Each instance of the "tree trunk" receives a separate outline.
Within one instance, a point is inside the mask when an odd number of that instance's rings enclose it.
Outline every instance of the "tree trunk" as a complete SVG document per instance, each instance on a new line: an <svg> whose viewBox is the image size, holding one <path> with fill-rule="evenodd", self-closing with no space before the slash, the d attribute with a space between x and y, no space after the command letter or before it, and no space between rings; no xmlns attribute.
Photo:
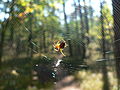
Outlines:
<svg viewBox="0 0 120 90"><path fill-rule="evenodd" d="M100 3L101 12L100 10L101 16L100 20L101 18L101 26L102 40L102 55L104 60L102 66L103 80L104 81L103 90L110 90L109 87L109 83L107 71L106 63L105 58L106 60L106 53L105 40L105 34L104 29L105 31L104 26L104 22L103 18L104 20L103 15L103 11L102 13L103 6L103 2Z"/></svg>
<svg viewBox="0 0 120 90"><path fill-rule="evenodd" d="M81 32L81 37L84 42L84 36L85 38L84 33L84 25L82 12L82 8L80 4L80 0L78 0L80 12L79 10L80 23L81 28L80 26Z"/></svg>
<svg viewBox="0 0 120 90"><path fill-rule="evenodd" d="M76 55L79 56L80 54L80 50L81 52L80 47L80 42L79 44L80 39L79 35L78 22L77 16L78 14L77 10L78 8L76 4L75 0L74 0L74 4L75 12L75 20L76 28L75 26L76 38Z"/></svg>
<svg viewBox="0 0 120 90"><path fill-rule="evenodd" d="M30 17L29 22L30 26L29 24L29 29L30 31L28 39L29 45L29 52L31 59L33 56L33 50L32 37L32 17L33 17L32 13L30 13Z"/></svg>
<svg viewBox="0 0 120 90"><path fill-rule="evenodd" d="M14 4L15 0L12 0L12 5L10 9L10 13L11 11L10 15L12 18L11 22L12 20L10 27L10 46L11 48L13 44L14 34L14 29L13 25L14 17Z"/></svg>
<svg viewBox="0 0 120 90"><path fill-rule="evenodd" d="M112 0L113 7L113 11L114 25L114 38L115 42L114 40L115 44L113 45L115 45L114 49L115 53L116 67L116 69L118 80L118 86L120 89L120 1L118 0ZM119 90L119 89L118 88L118 90Z"/></svg>
<svg viewBox="0 0 120 90"><path fill-rule="evenodd" d="M47 31L43 30L43 44L44 52L46 53L47 52L46 49L46 32Z"/></svg>
<svg viewBox="0 0 120 90"><path fill-rule="evenodd" d="M69 50L69 55L72 56L73 56L72 49L71 40L69 39L70 37L70 31L67 21L67 16L65 10L65 1L63 0L63 6L64 18L66 28L67 32L66 30L66 35L68 40Z"/></svg>
<svg viewBox="0 0 120 90"><path fill-rule="evenodd" d="M91 0L89 0L89 7L90 17L90 21L91 25L90 23L90 28L92 28L94 24L93 12L94 12L92 7Z"/></svg>
<svg viewBox="0 0 120 90"><path fill-rule="evenodd" d="M81 54L82 57L80 58L85 59L86 53L86 49L84 40L85 38L85 33L84 29L85 31L84 27L84 23L83 19L82 8L80 4L80 0L78 0L79 10L80 24L81 35L81 39L83 44L81 46L81 50L80 48Z"/></svg>
<svg viewBox="0 0 120 90"><path fill-rule="evenodd" d="M75 32L76 30L76 36L77 40L79 37L79 33L78 26L77 13L77 6L75 0L74 0L74 4L75 12L75 21L76 25L75 30L76 28Z"/></svg>
<svg viewBox="0 0 120 90"><path fill-rule="evenodd" d="M1 33L0 46L0 68L2 64L3 49L5 37L5 35L9 21L9 19L8 19L2 23L2 29Z"/></svg>
<svg viewBox="0 0 120 90"><path fill-rule="evenodd" d="M84 14L85 20L85 27L87 35L86 38L87 46L89 43L89 36L88 38L89 34L89 24L88 17L88 13L87 9L86 2L87 1L83 0L84 4L84 12L85 16Z"/></svg>

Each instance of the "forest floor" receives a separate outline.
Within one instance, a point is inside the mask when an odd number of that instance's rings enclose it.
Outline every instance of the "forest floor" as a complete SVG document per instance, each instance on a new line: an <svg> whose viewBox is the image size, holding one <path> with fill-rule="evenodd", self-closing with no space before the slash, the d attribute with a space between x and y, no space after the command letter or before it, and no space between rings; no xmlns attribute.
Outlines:
<svg viewBox="0 0 120 90"><path fill-rule="evenodd" d="M74 76L67 76L65 77L61 80L57 82L55 86L55 90L80 90L79 87L79 83L75 80Z"/></svg>
<svg viewBox="0 0 120 90"><path fill-rule="evenodd" d="M56 72L57 76L56 77L58 81L55 83L55 87L54 90L80 90L79 87L79 83L75 78L75 76L71 75L69 75L66 69L60 64L56 67Z"/></svg>

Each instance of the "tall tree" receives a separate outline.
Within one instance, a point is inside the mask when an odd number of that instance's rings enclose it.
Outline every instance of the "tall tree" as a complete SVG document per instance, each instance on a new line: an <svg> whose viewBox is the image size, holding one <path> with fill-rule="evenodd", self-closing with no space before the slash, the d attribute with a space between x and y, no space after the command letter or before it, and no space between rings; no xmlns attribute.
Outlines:
<svg viewBox="0 0 120 90"><path fill-rule="evenodd" d="M69 39L70 37L70 30L68 25L66 12L65 9L65 0L63 0L63 6L64 18L66 29L67 30L66 33L68 41L69 49L69 55L72 56L73 56L72 49L71 40Z"/></svg>
<svg viewBox="0 0 120 90"><path fill-rule="evenodd" d="M94 23L93 14L94 11L91 4L91 0L89 0L89 8L90 20L90 25L92 29Z"/></svg>
<svg viewBox="0 0 120 90"><path fill-rule="evenodd" d="M43 27L43 44L44 52L46 52L46 31Z"/></svg>
<svg viewBox="0 0 120 90"><path fill-rule="evenodd" d="M79 38L79 34L78 25L77 12L77 6L75 0L74 0L74 4L75 12L75 18L76 28L75 26L76 31L75 29L76 35L77 40Z"/></svg>
<svg viewBox="0 0 120 90"><path fill-rule="evenodd" d="M119 86L118 90L120 89L120 1L118 0L112 0L113 10L114 26L114 41L115 39L114 43L115 41L114 45L115 45L114 49L115 53L116 67L117 74L118 80L118 88Z"/></svg>
<svg viewBox="0 0 120 90"><path fill-rule="evenodd" d="M82 7L80 3L80 0L78 0L79 10L80 23L81 35L82 40L85 41L83 40L84 38L84 27L83 16L82 11Z"/></svg>
<svg viewBox="0 0 120 90"><path fill-rule="evenodd" d="M114 38L113 33L113 27L112 29L113 25L113 17L111 13L110 9L107 4L106 2L103 7L103 11L102 9L104 20L103 19L104 23L105 35L105 40L106 44L105 42L106 50L106 51L110 50L109 51L113 49L112 45L114 45L110 43L113 43L113 38L114 40L113 36Z"/></svg>
<svg viewBox="0 0 120 90"><path fill-rule="evenodd" d="M76 38L75 36L76 40L76 55L79 56L81 50L80 49L79 39L80 41L79 32L78 20L77 16L78 18L78 7L75 1L75 0L74 1L74 8L75 12L74 10L75 18L75 26Z"/></svg>
<svg viewBox="0 0 120 90"><path fill-rule="evenodd" d="M7 27L9 23L9 19L8 19L2 23L2 29L1 33L0 46L0 68L2 63L3 50L5 38L5 34L7 29Z"/></svg>
<svg viewBox="0 0 120 90"><path fill-rule="evenodd" d="M12 46L14 37L14 26L12 22L9 24L11 24L10 29L10 48ZM13 0L11 1L12 7L11 5L10 12L11 12L10 15L12 19L13 22L14 18L14 6L15 0Z"/></svg>
<svg viewBox="0 0 120 90"><path fill-rule="evenodd" d="M88 39L89 31L89 25L88 16L88 12L86 2L87 1L83 0L84 4L84 8L85 20L85 28L87 32L88 36L87 34L87 44L89 44L89 37Z"/></svg>
<svg viewBox="0 0 120 90"><path fill-rule="evenodd" d="M8 18L9 19L4 19L4 20L1 25L2 31L1 32L0 45L0 68L2 64L2 62L3 50L4 46L5 36L7 29L10 19ZM9 0L7 0L6 4L8 5L9 4ZM7 7L8 6L4 7L5 8L5 12L6 14ZM9 14L9 16L11 12L10 10ZM11 4L12 6L14 5L12 4Z"/></svg>
<svg viewBox="0 0 120 90"><path fill-rule="evenodd" d="M29 28L30 32L28 37L29 47L29 52L30 50L29 54L30 52L30 57L34 56L33 55L33 46L32 42L33 34L32 35L33 31L33 29L32 31L33 27L32 23L33 25L32 20L33 16L31 12L30 14L29 23Z"/></svg>
<svg viewBox="0 0 120 90"><path fill-rule="evenodd" d="M85 32L84 19L82 11L82 8L80 0L78 0L78 6L79 10L78 8L79 12L80 24L81 37L82 43L81 48L82 46L81 51L80 49L82 56L81 54L82 57L80 58L85 59L86 52L85 41Z"/></svg>
<svg viewBox="0 0 120 90"><path fill-rule="evenodd" d="M105 59L106 59L106 53L105 40L105 34L104 23L103 10L102 12L103 8L104 1L99 3L101 4L100 5L101 11L100 10L101 15L100 20L101 18L101 26L102 40L102 55L103 59ZM103 90L109 90L109 83L108 78L106 65L106 61L104 60L103 62L102 70L103 74L103 79L104 83Z"/></svg>

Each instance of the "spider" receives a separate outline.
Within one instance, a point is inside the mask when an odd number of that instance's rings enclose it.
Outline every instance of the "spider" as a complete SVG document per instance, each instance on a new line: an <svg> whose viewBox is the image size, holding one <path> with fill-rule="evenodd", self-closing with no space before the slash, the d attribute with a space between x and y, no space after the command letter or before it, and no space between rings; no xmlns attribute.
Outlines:
<svg viewBox="0 0 120 90"><path fill-rule="evenodd" d="M53 46L55 51L60 52L63 56L67 56L63 53L63 50L67 45L65 41L63 40L60 41L59 39L55 44L55 41Z"/></svg>

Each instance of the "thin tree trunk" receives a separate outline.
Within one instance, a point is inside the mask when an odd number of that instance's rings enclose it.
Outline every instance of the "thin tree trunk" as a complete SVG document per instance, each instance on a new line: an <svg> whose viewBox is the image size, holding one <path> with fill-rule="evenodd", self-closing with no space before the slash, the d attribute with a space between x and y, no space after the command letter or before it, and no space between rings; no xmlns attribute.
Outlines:
<svg viewBox="0 0 120 90"><path fill-rule="evenodd" d="M85 24L86 26L85 27L87 31L88 34L89 32L89 28L88 19L88 15L87 8L85 0L83 0L84 2L84 7L85 19Z"/></svg>
<svg viewBox="0 0 120 90"><path fill-rule="evenodd" d="M65 1L63 0L63 6L64 18L66 29L67 30L66 33L68 41L69 49L69 55L72 56L73 56L72 50L72 46L71 41L69 38L70 38L70 31L67 21L67 16L65 10Z"/></svg>
<svg viewBox="0 0 120 90"><path fill-rule="evenodd" d="M93 9L91 5L91 0L89 0L89 5L90 17L90 21L91 25L90 23L90 28L92 28L94 24L93 11Z"/></svg>
<svg viewBox="0 0 120 90"><path fill-rule="evenodd" d="M28 39L29 45L29 51L30 57L33 57L33 50L32 37L32 13L30 13L29 25L30 23L29 29L30 31Z"/></svg>
<svg viewBox="0 0 120 90"><path fill-rule="evenodd" d="M1 35L0 42L0 68L2 64L2 62L3 50L4 46L5 36L8 25L10 21L9 18L4 21L3 22L1 25L2 27ZM9 0L7 0L7 4L9 4ZM5 6L5 14L6 12L7 6L6 8ZM10 4L13 6L15 4ZM11 12L10 10L9 15Z"/></svg>
<svg viewBox="0 0 120 90"><path fill-rule="evenodd" d="M104 29L105 31L104 26L104 22L103 18L104 20L102 11L103 7L103 3L100 3L101 13L101 19L100 17L101 21L101 27L102 39L102 50L103 54L102 52L103 56L102 54L103 58L106 58L106 54L105 51L106 51L105 48L106 50L105 43L105 34Z"/></svg>
<svg viewBox="0 0 120 90"><path fill-rule="evenodd" d="M13 22L12 23L11 21L10 30L10 47L12 47L13 43L14 35L14 31ZM12 0L12 5L10 9L10 13L11 11L10 16L12 17L12 21L14 20L14 4L15 0Z"/></svg>
<svg viewBox="0 0 120 90"><path fill-rule="evenodd" d="M74 4L75 12L75 17L76 29L75 27L76 31L75 29L76 33L76 37L78 40L79 36L79 32L78 27L77 14L77 6L75 0L74 0Z"/></svg>
<svg viewBox="0 0 120 90"><path fill-rule="evenodd" d="M82 12L82 8L80 4L80 0L78 0L80 12L79 10L80 23L80 26L82 27L80 27L82 35L81 36L81 37L84 42L84 25Z"/></svg>
<svg viewBox="0 0 120 90"><path fill-rule="evenodd" d="M46 54L46 32L47 31L43 30L43 45L44 51Z"/></svg>
<svg viewBox="0 0 120 90"><path fill-rule="evenodd" d="M88 13L87 9L86 2L87 1L83 0L84 4L84 8L85 18L85 27L88 35L87 36L87 46L89 43L89 36L88 38L89 32L89 24L88 17Z"/></svg>
<svg viewBox="0 0 120 90"><path fill-rule="evenodd" d="M100 17L101 21L101 26L102 40L102 53L103 59L106 59L106 54L105 51L106 53L105 40L105 34L104 29L105 31L104 26L104 22L103 18L104 20L103 15L103 11L102 13L103 6L103 2L100 3L101 12L100 10L101 14L101 19ZM103 75L103 82L104 80L103 90L110 90L109 85L108 75L107 72L106 61L103 61L102 71Z"/></svg>
<svg viewBox="0 0 120 90"><path fill-rule="evenodd" d="M78 14L77 9L78 9L76 4L75 0L74 0L74 4L75 12L75 20L76 28L75 26L76 38L76 55L79 56L81 50L80 49L80 45L79 41L80 39L79 34L78 23L77 16Z"/></svg>
<svg viewBox="0 0 120 90"><path fill-rule="evenodd" d="M5 35L7 28L7 27L9 23L9 19L8 19L2 23L2 29L1 33L0 46L0 68L2 64L3 49L4 45Z"/></svg>
<svg viewBox="0 0 120 90"><path fill-rule="evenodd" d="M86 54L86 49L84 40L85 38L85 30L84 32L85 28L84 30L84 24L82 10L82 6L80 4L80 0L78 0L79 9L80 9L79 13L80 21L80 25L81 35L82 43L83 43L81 47L83 48L80 50L82 54L82 57L80 58L84 59Z"/></svg>

